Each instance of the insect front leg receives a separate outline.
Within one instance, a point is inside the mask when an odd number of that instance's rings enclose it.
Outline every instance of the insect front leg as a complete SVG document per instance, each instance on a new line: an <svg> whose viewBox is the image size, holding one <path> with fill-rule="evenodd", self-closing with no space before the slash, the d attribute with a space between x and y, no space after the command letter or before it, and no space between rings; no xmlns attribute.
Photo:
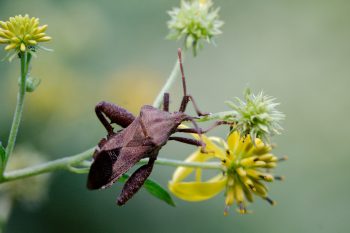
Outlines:
<svg viewBox="0 0 350 233"><path fill-rule="evenodd" d="M113 128L111 125L111 123L115 123L119 125L124 128L128 126L130 124L135 120L135 117L129 112L123 108L116 105L115 104L102 101L96 105L95 110L97 116L108 132L109 135L113 134ZM106 117L110 119L110 123L107 121Z"/></svg>
<svg viewBox="0 0 350 233"><path fill-rule="evenodd" d="M206 149L205 151L205 146L206 146L204 142L200 140L193 139L181 137L169 137L169 140L173 140L187 144L192 145L198 146L201 147L201 152L203 153L207 153Z"/></svg>
<svg viewBox="0 0 350 233"><path fill-rule="evenodd" d="M182 76L183 91L184 95L181 103L179 111L181 112L185 112L187 106L189 101L191 100L198 116L202 116L209 115L209 113L204 113L200 111L192 96L187 94L186 81L185 77L184 72L182 61L182 53L181 49L178 49L178 57L180 68L180 69Z"/></svg>
<svg viewBox="0 0 350 233"><path fill-rule="evenodd" d="M190 100L191 100L191 101L196 112L198 116L205 116L211 114L209 113L208 113L200 111L195 101L194 102L194 98L190 95L187 95L183 97L180 107L179 111L181 112L185 112L187 106Z"/></svg>
<svg viewBox="0 0 350 233"><path fill-rule="evenodd" d="M151 173L154 165L154 159L150 159L148 163L147 164L142 166L135 171L127 181L124 186L122 192L119 197L117 201L117 203L119 206L123 205L131 198L135 195L145 182Z"/></svg>
<svg viewBox="0 0 350 233"><path fill-rule="evenodd" d="M218 121L216 122L208 128L204 130L200 128L199 129L193 128L180 128L176 130L176 132L189 133L194 133L198 134L198 130L200 133L201 134L203 134L208 132L216 127L224 124L228 125L232 125L233 124L232 122L222 121Z"/></svg>
<svg viewBox="0 0 350 233"><path fill-rule="evenodd" d="M201 141L194 139L187 138L181 137L175 137L171 136L170 138L169 136L169 140L173 140L184 143L191 145L199 146L203 146L204 143Z"/></svg>

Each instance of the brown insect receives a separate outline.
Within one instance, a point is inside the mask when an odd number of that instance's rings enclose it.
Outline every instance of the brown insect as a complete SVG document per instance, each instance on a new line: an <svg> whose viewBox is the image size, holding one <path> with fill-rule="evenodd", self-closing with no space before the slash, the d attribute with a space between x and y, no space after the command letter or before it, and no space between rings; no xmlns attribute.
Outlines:
<svg viewBox="0 0 350 233"><path fill-rule="evenodd" d="M142 166L135 171L126 182L120 195L117 201L118 206L126 203L142 186L151 172L159 151L169 140L173 140L197 146L201 146L204 151L205 145L202 141L188 138L171 136L177 132L202 134L216 126L227 122L220 121L216 122L213 126L206 130L200 129L194 120L196 117L188 116L185 111L190 99L198 116L209 115L201 112L196 105L192 96L187 94L186 86L181 57L181 51L179 48L178 56L182 78L183 89L184 95L178 112L169 113L169 94L164 92L163 105L163 110L161 110L149 105L145 105L141 108L139 116L135 117L129 112L123 108L108 102L101 102L95 106L95 111L97 116L107 130L108 135L100 141L93 155L93 162L89 171L87 185L88 189L103 189L109 187L121 177L126 172L143 158L149 158L148 164ZM179 125L185 121L191 121L195 128L178 129ZM124 128L116 133L113 130L112 123L115 123ZM107 120L106 117L110 119L110 124Z"/></svg>

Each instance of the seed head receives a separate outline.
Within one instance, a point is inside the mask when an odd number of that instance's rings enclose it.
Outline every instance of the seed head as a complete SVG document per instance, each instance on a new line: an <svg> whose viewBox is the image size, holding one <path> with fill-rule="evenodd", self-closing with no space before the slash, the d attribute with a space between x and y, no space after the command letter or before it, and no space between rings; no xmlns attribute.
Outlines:
<svg viewBox="0 0 350 233"><path fill-rule="evenodd" d="M266 143L270 142L270 137L276 134L280 134L282 128L279 123L286 116L275 108L280 104L275 102L275 98L264 95L262 91L257 95L252 94L248 88L245 94L245 102L238 98L236 98L238 105L230 101L225 102L236 111L235 112L232 117L236 124L233 130L237 130L243 137L249 134L251 137L254 144L255 142L255 138L260 138Z"/></svg>
<svg viewBox="0 0 350 233"><path fill-rule="evenodd" d="M184 43L186 50L192 47L194 56L196 55L198 50L202 47L201 40L205 40L209 43L214 43L214 36L221 34L220 28L223 24L223 21L220 21L218 16L219 8L211 9L213 4L211 0L198 0L190 1L182 0L181 3L180 8L177 7L172 10L168 12L171 18L168 22L168 28L170 29L170 33L168 35L168 39L178 40L184 37L185 39Z"/></svg>

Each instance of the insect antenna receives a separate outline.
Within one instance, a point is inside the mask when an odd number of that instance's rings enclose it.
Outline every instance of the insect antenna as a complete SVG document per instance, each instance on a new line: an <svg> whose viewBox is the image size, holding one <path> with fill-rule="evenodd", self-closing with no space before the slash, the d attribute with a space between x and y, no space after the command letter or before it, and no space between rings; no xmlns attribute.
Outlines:
<svg viewBox="0 0 350 233"><path fill-rule="evenodd" d="M180 47L178 50L178 57L180 68L181 73L182 77L183 90L184 96L187 96L186 82L185 78L184 71L182 63L182 52Z"/></svg>

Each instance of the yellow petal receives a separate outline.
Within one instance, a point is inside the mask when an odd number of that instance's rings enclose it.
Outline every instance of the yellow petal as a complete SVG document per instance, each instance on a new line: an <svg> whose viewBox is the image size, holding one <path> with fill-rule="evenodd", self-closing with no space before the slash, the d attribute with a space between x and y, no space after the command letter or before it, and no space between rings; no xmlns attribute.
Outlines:
<svg viewBox="0 0 350 233"><path fill-rule="evenodd" d="M21 42L19 38L18 37L15 37L11 38L11 41L14 43L20 43Z"/></svg>
<svg viewBox="0 0 350 233"><path fill-rule="evenodd" d="M0 43L3 44L9 43L11 41L8 39L0 38Z"/></svg>
<svg viewBox="0 0 350 233"><path fill-rule="evenodd" d="M6 46L5 49L7 51L8 51L17 47L17 44L10 44Z"/></svg>
<svg viewBox="0 0 350 233"><path fill-rule="evenodd" d="M38 43L34 40L28 40L28 43L31 45L36 45Z"/></svg>
<svg viewBox="0 0 350 233"><path fill-rule="evenodd" d="M37 33L39 34L35 34L33 37L33 39L38 39L43 37L47 34L43 33Z"/></svg>
<svg viewBox="0 0 350 233"><path fill-rule="evenodd" d="M221 174L209 181L205 182L178 182L180 183L173 182L169 182L169 190L176 196L181 199L188 201L203 201L209 199L213 197L219 193L225 188L226 182L226 178L224 177Z"/></svg>
<svg viewBox="0 0 350 233"><path fill-rule="evenodd" d="M41 33L45 32L48 27L48 25L45 25L38 27L36 31L36 33Z"/></svg>
<svg viewBox="0 0 350 233"><path fill-rule="evenodd" d="M228 190L227 188L226 195L225 203L227 206L231 206L233 204L234 200L234 190L233 188L229 188Z"/></svg>
<svg viewBox="0 0 350 233"><path fill-rule="evenodd" d="M52 38L48 36L45 36L36 40L39 42L46 42L51 40Z"/></svg>
<svg viewBox="0 0 350 233"><path fill-rule="evenodd" d="M0 23L1 27L7 30L8 28L6 22L2 21L0 21Z"/></svg>
<svg viewBox="0 0 350 233"><path fill-rule="evenodd" d="M21 43L20 48L21 51L24 52L25 52L26 48L25 44Z"/></svg>
<svg viewBox="0 0 350 233"><path fill-rule="evenodd" d="M5 36L2 37L4 37L11 38L15 36L15 34L8 30L1 30L2 34L3 32Z"/></svg>
<svg viewBox="0 0 350 233"><path fill-rule="evenodd" d="M234 154L237 149L238 145L240 141L240 136L238 132L236 131L235 131L229 135L227 139L227 142L230 150L231 150Z"/></svg>

